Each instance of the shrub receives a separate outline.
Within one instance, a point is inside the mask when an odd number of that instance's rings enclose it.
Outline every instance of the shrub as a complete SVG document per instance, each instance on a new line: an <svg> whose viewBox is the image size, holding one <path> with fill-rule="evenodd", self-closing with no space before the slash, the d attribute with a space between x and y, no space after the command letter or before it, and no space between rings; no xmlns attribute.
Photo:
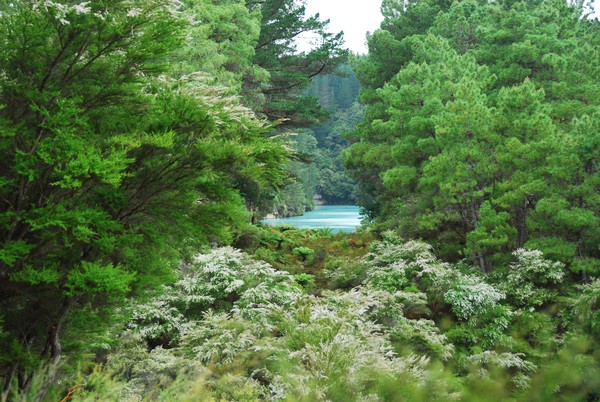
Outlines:
<svg viewBox="0 0 600 402"><path fill-rule="evenodd" d="M314 254L314 250L310 248L302 246L300 247L295 247L293 250L294 253L302 258L302 261L307 261L309 257L310 257Z"/></svg>
<svg viewBox="0 0 600 402"><path fill-rule="evenodd" d="M388 331L390 338L397 346L397 350L408 347L412 351L420 355L425 355L429 357L444 360L449 360L453 355L454 347L445 335L441 334L434 322L430 320L420 319L416 320L404 318L396 325Z"/></svg>
<svg viewBox="0 0 600 402"><path fill-rule="evenodd" d="M460 275L445 294L443 299L450 305L453 312L458 318L467 321L475 319L484 315L492 311L496 305L498 301L504 299L505 295L478 277L473 275Z"/></svg>
<svg viewBox="0 0 600 402"><path fill-rule="evenodd" d="M596 335L600 335L600 279L597 279L591 283L577 286L578 296L572 301L572 309L578 322L591 334Z"/></svg>
<svg viewBox="0 0 600 402"><path fill-rule="evenodd" d="M403 260L383 266L375 265L367 271L366 285L375 289L384 290L390 292L401 290L407 285L409 281L406 275L406 265Z"/></svg>
<svg viewBox="0 0 600 402"><path fill-rule="evenodd" d="M465 360L465 367L470 373L467 377L474 381L478 381L481 379L489 379L492 372L498 369L505 373L510 372L512 375L512 381L514 386L519 389L527 388L529 384L529 375L537 369L537 366L526 360L524 354L506 352L502 353L488 350L483 352L470 355Z"/></svg>
<svg viewBox="0 0 600 402"><path fill-rule="evenodd" d="M303 293L289 273L276 270L266 263L257 261L237 250L227 247L214 250L207 254L197 255L193 261L182 268L181 277L174 285L163 289L163 294L153 301L132 308L132 320L128 327L147 340L151 348L160 345L172 347L176 345L189 330L195 326L195 321L201 320L205 312L211 309L228 312L234 309L242 316L257 319L264 314L270 305L289 306Z"/></svg>
<svg viewBox="0 0 600 402"><path fill-rule="evenodd" d="M518 260L514 263L510 264L508 273L502 283L502 288L510 298L514 305L524 307L538 307L549 302L556 301L557 291L551 287L562 282L564 275L564 264L560 262L556 262L545 259L542 252L538 250L531 250L519 249L512 253Z"/></svg>

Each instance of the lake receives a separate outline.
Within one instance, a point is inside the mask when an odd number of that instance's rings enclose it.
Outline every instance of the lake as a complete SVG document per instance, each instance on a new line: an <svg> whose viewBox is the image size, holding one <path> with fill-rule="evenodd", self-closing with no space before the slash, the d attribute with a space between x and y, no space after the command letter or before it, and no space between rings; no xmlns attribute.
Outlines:
<svg viewBox="0 0 600 402"><path fill-rule="evenodd" d="M361 219L358 206L348 206L328 205L326 206L317 206L314 211L310 211L301 216L285 218L269 219L264 219L262 222L269 225L277 225L284 224L303 229L313 229L330 228L334 232L353 232L360 224Z"/></svg>

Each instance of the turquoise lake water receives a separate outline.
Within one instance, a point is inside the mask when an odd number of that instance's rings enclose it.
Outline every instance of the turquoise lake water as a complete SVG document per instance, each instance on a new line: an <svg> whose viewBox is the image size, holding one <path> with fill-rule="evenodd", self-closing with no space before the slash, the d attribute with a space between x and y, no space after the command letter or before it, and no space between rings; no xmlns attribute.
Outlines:
<svg viewBox="0 0 600 402"><path fill-rule="evenodd" d="M269 225L277 225L284 224L303 229L312 229L329 228L336 232L353 232L360 224L361 216L360 218L359 207L355 206L339 206L317 206L314 211L310 211L301 216L287 218L269 219L264 219L262 222Z"/></svg>

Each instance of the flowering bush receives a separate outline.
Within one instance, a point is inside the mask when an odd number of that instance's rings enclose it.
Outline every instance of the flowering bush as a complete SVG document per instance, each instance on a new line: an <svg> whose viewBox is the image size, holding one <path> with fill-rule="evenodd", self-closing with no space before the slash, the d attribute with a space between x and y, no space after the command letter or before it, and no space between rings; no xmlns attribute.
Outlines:
<svg viewBox="0 0 600 402"><path fill-rule="evenodd" d="M486 283L476 275L460 275L444 295L444 299L451 307L452 312L465 323L456 324L449 334L452 340L465 346L480 345L487 348L495 347L505 337L505 332L509 326L511 313L509 308L498 303L506 296L494 287Z"/></svg>
<svg viewBox="0 0 600 402"><path fill-rule="evenodd" d="M410 241L403 243L394 235L388 232L383 241L371 243L371 251L367 258L371 265L376 266L383 266L403 260L409 262L420 264L437 260L432 251L432 247L427 243L420 241Z"/></svg>
<svg viewBox="0 0 600 402"><path fill-rule="evenodd" d="M234 302L240 309L250 309L271 303L282 304L291 304L300 296L301 290L295 283L292 275L284 271L278 271L266 263L255 260L239 251L229 247L216 249L209 253L197 255L191 264L185 267L183 278L174 286L182 292L182 300L189 306L197 305L201 310L211 307L227 307Z"/></svg>
<svg viewBox="0 0 600 402"><path fill-rule="evenodd" d="M542 251L536 250L531 250L519 249L512 253L518 260L514 263L510 264L509 271L502 283L502 287L515 304L519 306L540 306L556 299L557 291L551 287L562 282L564 275L564 264L560 262L544 259Z"/></svg>
<svg viewBox="0 0 600 402"><path fill-rule="evenodd" d="M279 327L283 336L282 341L283 354L278 354L278 362L288 369L275 376L273 380L278 385L279 393L283 388L285 395L314 400L325 400L341 393L352 400L369 398L368 385L378 376L403 376L416 384L423 380L423 371L428 361L427 357L410 356L403 358L397 356L382 326L369 319L369 312L376 308L383 308L380 297L367 291L355 290L347 293L327 292L320 298L306 296L299 301L295 311L285 313Z"/></svg>
<svg viewBox="0 0 600 402"><path fill-rule="evenodd" d="M420 319L416 320L412 319L402 319L399 323L388 331L391 339L401 347L409 346L416 353L443 360L449 360L453 355L454 347L445 335L441 334L434 322L430 320Z"/></svg>
<svg viewBox="0 0 600 402"><path fill-rule="evenodd" d="M135 308L129 328L135 333L109 360L109 366L129 381L121 397L156 397L147 387L162 387L161 395L185 395L177 389L177 367L187 374L204 373L196 395L205 399L256 400L380 400L382 388L417 399L424 395L437 400L460 399L455 377L436 371L430 361L457 364L467 382L490 381L497 375L513 384L512 390L525 389L543 356L532 354L527 342L539 342L532 330L552 330L552 323L525 328L523 323L531 316L538 322L546 316L539 312L521 309L515 315L519 327L513 328L513 339L507 333L513 314L508 305L504 305L505 294L468 266L441 262L431 252L431 247L421 242L403 243L388 233L389 240L371 245L375 253L358 262L365 277L350 290L322 290L317 294L307 294L288 272L279 271L232 248L221 248L196 257L181 269L181 278L152 302ZM558 265L545 261L538 252L520 252L512 274L516 285L531 277L559 280ZM585 296L573 309L584 320L596 320L600 286L597 282L579 287ZM141 339L154 341L154 349L148 355ZM167 344L156 341L163 338L172 340ZM517 338L518 330L526 340Z"/></svg>
<svg viewBox="0 0 600 402"><path fill-rule="evenodd" d="M504 299L505 295L478 277L473 275L460 275L445 294L444 299L451 307L454 314L459 318L467 321L484 315L492 310L496 305L498 301Z"/></svg>
<svg viewBox="0 0 600 402"><path fill-rule="evenodd" d="M527 387L529 383L529 374L533 373L537 368L537 366L526 360L524 355L519 353L500 353L493 351L486 351L471 355L466 358L466 367L472 373L468 376L476 381L479 379L486 379L490 377L490 370L494 368L498 369L509 370L516 373L512 380L514 385L518 388L522 389Z"/></svg>
<svg viewBox="0 0 600 402"><path fill-rule="evenodd" d="M168 287L164 287L161 295L159 295L153 300L147 303L136 306L132 309L132 316L127 325L128 329L138 334L149 343L151 347L159 345L168 346L172 346L176 345L186 331L194 325L182 314L180 310L173 305L173 301L177 299L174 289Z"/></svg>
<svg viewBox="0 0 600 402"><path fill-rule="evenodd" d="M182 268L181 277L173 286L164 287L161 295L151 302L137 306L132 309L132 319L127 328L140 334L152 347L157 345L174 346L193 328L197 328L197 322L203 319L205 312L211 309L230 311L234 311L241 316L257 320L269 311L270 306L291 306L302 294L301 288L294 282L293 276L284 271L277 271L268 264L254 260L238 250L228 247L214 250L207 254L197 255L192 262Z"/></svg>
<svg viewBox="0 0 600 402"><path fill-rule="evenodd" d="M399 261L383 266L373 266L367 273L366 285L373 288L392 292L403 289L404 286L408 284L408 279L406 276L406 265L404 261Z"/></svg>
<svg viewBox="0 0 600 402"><path fill-rule="evenodd" d="M371 251L363 263L366 267L366 278L365 283L370 287L390 291L400 290L406 288L426 293L429 307L435 310L439 310L444 302L443 295L460 273L456 268L447 263L439 261L432 252L432 247L426 243L419 241L410 241L403 243L391 232L387 232L383 242L374 242L371 246Z"/></svg>
<svg viewBox="0 0 600 402"><path fill-rule="evenodd" d="M184 338L182 345L184 351L195 360L206 364L211 363L217 364L230 363L242 352L248 352L259 349L259 339L265 335L258 325L253 323L238 316L231 316L225 313L219 313L207 312L203 320L192 330Z"/></svg>

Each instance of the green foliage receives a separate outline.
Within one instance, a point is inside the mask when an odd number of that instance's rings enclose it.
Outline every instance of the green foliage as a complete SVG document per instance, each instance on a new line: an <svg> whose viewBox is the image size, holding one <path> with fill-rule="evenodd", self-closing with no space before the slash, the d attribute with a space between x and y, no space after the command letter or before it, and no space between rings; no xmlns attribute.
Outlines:
<svg viewBox="0 0 600 402"><path fill-rule="evenodd" d="M346 154L346 167L359 185L362 204L379 232L392 227L408 238L423 238L444 249L453 260L470 257L485 273L510 261L506 255L518 248L540 249L547 257L565 262L586 279L596 266L588 263L599 258L597 225L599 217L597 190L597 149L598 79L594 64L599 51L597 22L584 18L584 5L560 1L545 2L517 1L484 2L472 1L453 2L436 0L400 2L391 0L383 3L384 19L380 28L369 37L369 55L355 60L354 69L362 86L360 97L365 104L364 120L349 137L353 142Z"/></svg>
<svg viewBox="0 0 600 402"><path fill-rule="evenodd" d="M301 274L294 275L294 279L302 288L307 289L314 287L314 275L309 274L305 273L301 273Z"/></svg>
<svg viewBox="0 0 600 402"><path fill-rule="evenodd" d="M202 1L186 3L159 0L153 1L68 2L20 2L0 5L0 42L11 44L0 49L0 148L5 158L0 163L0 235L0 276L5 330L10 337L1 353L19 358L3 360L0 372L7 390L14 385L26 391L34 379L33 372L41 364L57 365L64 351L85 350L85 339L72 330L78 327L69 318L85 311L88 321L98 320L103 306L117 307L131 296L156 288L172 280L177 261L202 244L232 241L235 232L251 224L247 208L282 183L287 174L282 166L290 154L281 141L268 137L268 125L240 102L242 72L232 70L249 70L259 32L258 17L247 11L245 3L217 4ZM47 383L31 393L32 398L41 398L48 389ZM209 26L195 24L198 18L223 23ZM48 368L49 384L56 369ZM200 56L195 45L207 52Z"/></svg>
<svg viewBox="0 0 600 402"><path fill-rule="evenodd" d="M298 127L305 126L315 123L324 115L314 98L304 96L302 92L310 83L311 77L331 72L347 58L348 52L343 46L343 33L332 34L326 31L328 21L321 21L318 15L305 17L305 6L292 0L267 0L260 2L247 2L246 4L251 13L256 12L261 15L260 34L255 46L255 54L252 60L255 65L268 72L268 79L263 84L250 76L245 77L244 84L246 97L252 100L251 105L266 116L272 121L281 121L282 125ZM297 52L295 40L302 33L309 33L316 36L315 42L319 44L307 52Z"/></svg>
<svg viewBox="0 0 600 402"><path fill-rule="evenodd" d="M297 247L293 249L294 253L298 255L305 261L311 256L314 254L314 250L310 248L306 247Z"/></svg>
<svg viewBox="0 0 600 402"><path fill-rule="evenodd" d="M591 283L583 285L579 285L577 288L577 296L572 302L575 315L577 322L581 325L593 335L600 333L600 280L597 279Z"/></svg>
<svg viewBox="0 0 600 402"><path fill-rule="evenodd" d="M485 258L505 248L510 239L516 236L516 229L509 225L509 214L505 212L496 213L487 200L481 206L479 212L479 220L476 228L467 234L466 239L466 251L471 255L475 255L481 258Z"/></svg>
<svg viewBox="0 0 600 402"><path fill-rule="evenodd" d="M369 36L370 55L353 59L365 107L354 102L359 84L347 68L315 80L317 74L334 72L347 55L340 35L328 34L318 16L306 18L303 4L293 1L111 0L102 2L28 1L0 3L0 243L0 370L3 400L454 400L597 400L600 394L600 361L597 337L600 331L598 152L599 138L598 22L585 19L581 3L528 1L383 0L381 28ZM350 199L359 192L374 230L350 234L250 226L263 213L285 205L292 214L311 207L316 193L332 203ZM294 38L303 31L316 33L322 43L304 54L295 50ZM353 144L343 155L359 189L343 173L340 154L347 140ZM212 247L237 242L261 260L229 247ZM318 122L313 131L282 132ZM317 99L332 113L329 122Z"/></svg>

